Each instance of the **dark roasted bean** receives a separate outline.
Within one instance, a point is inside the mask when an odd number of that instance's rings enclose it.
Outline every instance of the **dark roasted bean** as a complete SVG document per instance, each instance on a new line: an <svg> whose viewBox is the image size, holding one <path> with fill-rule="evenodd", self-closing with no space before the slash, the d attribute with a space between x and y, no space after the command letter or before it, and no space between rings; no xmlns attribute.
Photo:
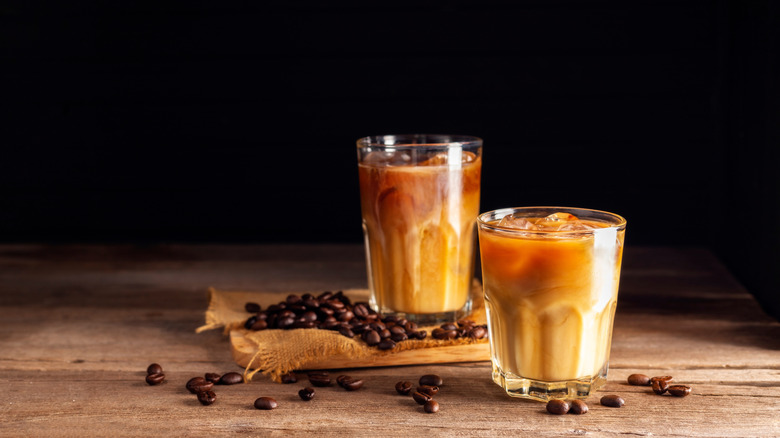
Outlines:
<svg viewBox="0 0 780 438"><path fill-rule="evenodd" d="M232 385L236 384L243 383L243 377L240 373L234 372L229 372L222 375L219 381L219 384L224 385Z"/></svg>
<svg viewBox="0 0 780 438"><path fill-rule="evenodd" d="M440 408L438 402L434 400L428 400L424 405L424 411L427 413L436 413L438 412Z"/></svg>
<svg viewBox="0 0 780 438"><path fill-rule="evenodd" d="M674 377L670 376L655 376L651 378L651 382L654 380L660 380L665 381L668 383L672 381Z"/></svg>
<svg viewBox="0 0 780 438"><path fill-rule="evenodd" d="M625 402L623 398L617 395L611 394L613 395L607 395L603 396L600 400L600 404L607 407L611 407L618 408L624 406Z"/></svg>
<svg viewBox="0 0 780 438"><path fill-rule="evenodd" d="M347 326L340 326L338 330L340 334L346 337L350 338L354 338L355 335L353 331Z"/></svg>
<svg viewBox="0 0 780 438"><path fill-rule="evenodd" d="M276 400L270 397L261 397L256 399L254 403L254 408L262 410L271 410L277 408L278 404L277 404Z"/></svg>
<svg viewBox="0 0 780 438"><path fill-rule="evenodd" d="M389 338L391 339L395 342L402 342L408 340L408 335L404 333L392 333L391 337Z"/></svg>
<svg viewBox="0 0 780 438"><path fill-rule="evenodd" d="M315 298L318 300L321 301L326 301L333 297L333 293L330 291L325 291Z"/></svg>
<svg viewBox="0 0 780 438"><path fill-rule="evenodd" d="M404 328L407 332L408 333L416 332L418 330L418 326L416 323L412 322L407 322L404 326Z"/></svg>
<svg viewBox="0 0 780 438"><path fill-rule="evenodd" d="M417 387L417 392L420 392L425 393L433 397L434 396L439 392L439 387L437 386L426 385L422 385Z"/></svg>
<svg viewBox="0 0 780 438"><path fill-rule="evenodd" d="M151 363L147 368L147 375L152 374L158 374L163 373L163 369L162 369L161 365L160 365L156 363Z"/></svg>
<svg viewBox="0 0 780 438"><path fill-rule="evenodd" d="M259 304L252 302L247 302L245 305L245 311L249 313L257 313L261 311L261 307Z"/></svg>
<svg viewBox="0 0 780 438"><path fill-rule="evenodd" d="M635 386L647 386L651 384L651 381L649 376L642 374L630 374L627 379L628 384Z"/></svg>
<svg viewBox="0 0 780 438"><path fill-rule="evenodd" d="M390 330L386 329L384 329L378 332L381 339L385 339L390 338L391 334Z"/></svg>
<svg viewBox="0 0 780 438"><path fill-rule="evenodd" d="M586 403L582 400L578 399L575 399L570 402L570 408L568 413L577 415L581 415L587 413L589 409Z"/></svg>
<svg viewBox="0 0 780 438"><path fill-rule="evenodd" d="M255 314L254 316L252 316L247 319L244 324L244 328L249 329L251 329L253 325L257 322L258 318Z"/></svg>
<svg viewBox="0 0 780 438"><path fill-rule="evenodd" d="M378 333L374 330L367 330L362 334L362 338L366 343L367 345L372 346L379 344L381 340L381 338Z"/></svg>
<svg viewBox="0 0 780 438"><path fill-rule="evenodd" d="M382 340L377 344L377 348L380 350L387 350L394 349L396 346L396 342L391 339L387 338Z"/></svg>
<svg viewBox="0 0 780 438"><path fill-rule="evenodd" d="M295 294L291 294L286 298L286 302L288 305L300 303L303 301L301 297Z"/></svg>
<svg viewBox="0 0 780 438"><path fill-rule="evenodd" d="M208 390L202 391L197 393L197 397L199 402L204 405L210 405L214 403L216 399L216 395L214 391Z"/></svg>
<svg viewBox="0 0 780 438"><path fill-rule="evenodd" d="M288 317L279 317L276 322L276 324L277 328L284 329L292 328L292 326L295 322L295 321L294 317L290 316L286 316Z"/></svg>
<svg viewBox="0 0 780 438"><path fill-rule="evenodd" d="M281 383L286 384L296 383L298 381L297 376L294 372L291 372L281 375Z"/></svg>
<svg viewBox="0 0 780 438"><path fill-rule="evenodd" d="M690 394L692 389L689 385L670 385L668 388L668 392L672 395L676 397L684 397Z"/></svg>
<svg viewBox="0 0 780 438"><path fill-rule="evenodd" d="M473 339L484 339L487 334L487 329L481 326L475 326L468 331L467 336Z"/></svg>
<svg viewBox="0 0 780 438"><path fill-rule="evenodd" d="M337 379L337 383L343 388L348 391L353 391L359 389L363 386L364 382L360 379L356 379L349 376L339 376Z"/></svg>
<svg viewBox="0 0 780 438"><path fill-rule="evenodd" d="M394 325L396 326L392 326L389 330L391 334L406 334L406 329L402 326Z"/></svg>
<svg viewBox="0 0 780 438"><path fill-rule="evenodd" d="M147 384L154 386L154 385L158 385L164 382L165 378L165 374L161 373L156 373L148 374L145 379Z"/></svg>
<svg viewBox="0 0 780 438"><path fill-rule="evenodd" d="M546 405L546 409L550 414L559 415L564 415L570 410L570 406L568 402L564 400L558 399L554 399L548 401Z"/></svg>
<svg viewBox="0 0 780 438"><path fill-rule="evenodd" d="M669 385L668 381L655 379L656 380L651 380L651 384L653 392L656 394L661 395L667 392Z"/></svg>
<svg viewBox="0 0 780 438"><path fill-rule="evenodd" d="M306 387L300 390L299 390L298 394L301 399L305 401L309 401L313 399L315 394L315 390L310 387Z"/></svg>
<svg viewBox="0 0 780 438"><path fill-rule="evenodd" d="M368 306L369 308L369 306L363 303L356 303L352 310L355 316L362 318L364 318L369 315Z"/></svg>
<svg viewBox="0 0 780 438"><path fill-rule="evenodd" d="M394 315L389 315L382 318L382 322L387 323L391 322L395 323L399 320L398 316Z"/></svg>
<svg viewBox="0 0 780 438"><path fill-rule="evenodd" d="M445 323L440 326L443 330L448 331L453 330L457 330L458 328L459 327L455 324L451 323Z"/></svg>
<svg viewBox="0 0 780 438"><path fill-rule="evenodd" d="M307 311L303 313L301 317L306 321L308 321L312 322L317 320L318 316L316 312L312 311Z"/></svg>
<svg viewBox="0 0 780 438"><path fill-rule="evenodd" d="M425 393L418 392L414 392L412 395L413 399L419 404L422 405L431 400L433 400L431 396Z"/></svg>
<svg viewBox="0 0 780 438"><path fill-rule="evenodd" d="M331 383L331 379L329 376L328 372L324 371L316 371L308 373L308 378L311 383L315 386L322 387L329 386Z"/></svg>
<svg viewBox="0 0 780 438"><path fill-rule="evenodd" d="M423 386L427 385L428 386L434 386L441 387L443 384L443 380L440 376L433 374L428 374L420 377L419 381L419 385Z"/></svg>
<svg viewBox="0 0 780 438"><path fill-rule="evenodd" d="M198 376L190 379L185 385L189 392L196 394L199 392L204 391L211 390L214 385L213 383L208 381L202 377Z"/></svg>
<svg viewBox="0 0 780 438"><path fill-rule="evenodd" d="M411 392L413 386L412 382L406 381L400 381L396 383L395 388L398 393L402 395L409 395Z"/></svg>
<svg viewBox="0 0 780 438"><path fill-rule="evenodd" d="M320 302L315 299L311 298L308 298L303 300L302 304L308 309L322 309L320 306ZM332 315L332 310L331 313L328 313Z"/></svg>
<svg viewBox="0 0 780 438"><path fill-rule="evenodd" d="M336 318L340 321L342 321L346 322L351 320L354 318L354 314L352 311L348 310L347 311L340 313L338 317Z"/></svg>
<svg viewBox="0 0 780 438"><path fill-rule="evenodd" d="M252 325L250 328L252 330L258 331L266 329L268 326L267 320L259 319L257 319Z"/></svg>
<svg viewBox="0 0 780 438"><path fill-rule="evenodd" d="M220 381L221 375L216 373L206 373L204 376L205 380L206 380L212 383L216 384Z"/></svg>
<svg viewBox="0 0 780 438"><path fill-rule="evenodd" d="M424 330L420 330L414 333L414 337L419 340L422 340L426 338L428 333Z"/></svg>

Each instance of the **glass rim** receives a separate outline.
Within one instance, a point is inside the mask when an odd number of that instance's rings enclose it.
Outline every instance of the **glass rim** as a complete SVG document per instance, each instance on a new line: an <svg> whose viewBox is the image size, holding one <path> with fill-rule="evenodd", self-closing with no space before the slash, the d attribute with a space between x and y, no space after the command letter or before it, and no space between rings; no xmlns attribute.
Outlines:
<svg viewBox="0 0 780 438"><path fill-rule="evenodd" d="M379 135L362 137L357 140L357 146L359 149L364 148L416 148L447 149L453 147L458 147L475 148L482 147L483 141L480 137L456 134L400 134L396 135Z"/></svg>
<svg viewBox="0 0 780 438"><path fill-rule="evenodd" d="M496 209L482 213L477 216L477 222L480 229L490 229L490 230L519 235L550 236L579 236L592 234L610 229L625 230L627 222L625 218L617 214L601 210L576 207L554 206L529 206L527 207L515 207ZM553 231L525 230L509 227L501 226L487 222L486 218L491 217L491 220L499 220L508 215L523 211L534 211L547 212L550 214L557 212L562 212L574 214L578 219L595 220L608 224L608 227L577 231L565 230L567 231ZM575 214L575 212L580 212L580 214Z"/></svg>

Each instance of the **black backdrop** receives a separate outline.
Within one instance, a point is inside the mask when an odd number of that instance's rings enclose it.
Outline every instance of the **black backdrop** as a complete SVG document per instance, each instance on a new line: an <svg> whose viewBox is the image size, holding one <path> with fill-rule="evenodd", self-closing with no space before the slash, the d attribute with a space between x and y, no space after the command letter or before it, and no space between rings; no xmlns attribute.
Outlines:
<svg viewBox="0 0 780 438"><path fill-rule="evenodd" d="M628 217L628 245L706 245L714 250L771 312L778 313L780 250L778 154L778 6L770 1L443 1L387 2L351 1L310 2L281 0L261 2L230 1L108 2L5 2L0 11L2 154L0 161L0 242L361 242L355 140L364 135L413 132L470 134L485 139L481 210L535 204L580 206L613 211Z"/></svg>

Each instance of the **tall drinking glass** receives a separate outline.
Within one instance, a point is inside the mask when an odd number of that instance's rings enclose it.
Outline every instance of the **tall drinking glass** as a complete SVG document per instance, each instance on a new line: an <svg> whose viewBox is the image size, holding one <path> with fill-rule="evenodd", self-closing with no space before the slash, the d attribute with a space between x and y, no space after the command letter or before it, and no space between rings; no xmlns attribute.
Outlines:
<svg viewBox="0 0 780 438"><path fill-rule="evenodd" d="M370 304L383 314L395 314L418 323L433 323L454 320L470 313L472 304L471 290L474 269L476 217L479 211L482 140L472 136L415 134L364 137L357 141L362 214L370 293Z"/></svg>
<svg viewBox="0 0 780 438"><path fill-rule="evenodd" d="M481 214L478 219L482 269L493 369L493 380L512 396L544 400L555 398L584 398L604 384L607 378L613 321L616 308L626 221L618 215L594 210L560 207L528 207L502 209Z"/></svg>

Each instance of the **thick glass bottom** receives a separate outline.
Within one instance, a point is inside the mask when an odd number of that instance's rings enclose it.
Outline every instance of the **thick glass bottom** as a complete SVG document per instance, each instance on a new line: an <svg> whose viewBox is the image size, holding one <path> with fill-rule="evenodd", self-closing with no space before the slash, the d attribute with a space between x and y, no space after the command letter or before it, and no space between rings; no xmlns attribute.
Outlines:
<svg viewBox="0 0 780 438"><path fill-rule="evenodd" d="M458 310L452 311L432 313L419 314L404 312L400 312L385 308L381 308L380 311L383 317L391 315L406 319L411 322L415 323L421 327L441 324L447 322L454 322L471 314L472 310L472 301L468 300L464 307Z"/></svg>
<svg viewBox="0 0 780 438"><path fill-rule="evenodd" d="M605 363L601 370L594 376L586 376L571 380L555 381L543 381L525 378L511 373L504 372L494 361L492 376L495 383L504 388L507 394L514 397L531 399L546 402L552 399L566 399L585 398L599 389L606 383L608 368L608 363Z"/></svg>

